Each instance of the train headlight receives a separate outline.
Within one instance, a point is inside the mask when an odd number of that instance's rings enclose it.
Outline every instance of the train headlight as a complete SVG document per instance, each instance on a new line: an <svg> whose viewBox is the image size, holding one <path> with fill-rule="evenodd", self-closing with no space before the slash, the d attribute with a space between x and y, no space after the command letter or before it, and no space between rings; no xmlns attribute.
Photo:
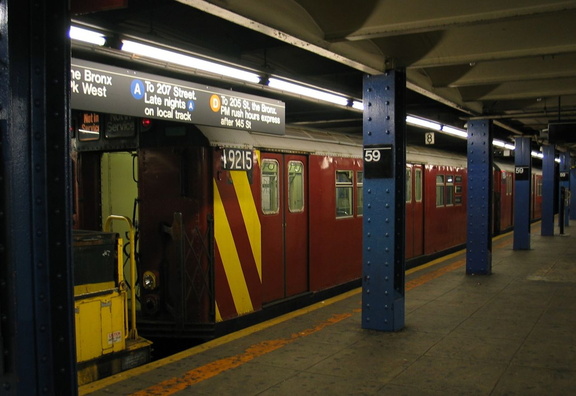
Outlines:
<svg viewBox="0 0 576 396"><path fill-rule="evenodd" d="M158 278L156 273L152 271L145 271L142 278L142 282L144 289L149 290L153 290L157 288L158 286Z"/></svg>

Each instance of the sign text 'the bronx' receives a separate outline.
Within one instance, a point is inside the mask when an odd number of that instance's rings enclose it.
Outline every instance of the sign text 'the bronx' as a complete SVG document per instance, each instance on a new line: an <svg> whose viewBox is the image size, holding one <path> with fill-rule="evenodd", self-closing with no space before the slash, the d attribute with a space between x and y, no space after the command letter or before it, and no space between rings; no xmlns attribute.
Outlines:
<svg viewBox="0 0 576 396"><path fill-rule="evenodd" d="M285 125L285 104L280 101L225 89L216 88L188 81L173 79L169 77L145 73L78 59L71 59L71 105L73 109L110 114L119 114L127 116L158 119L195 124L284 135Z"/></svg>
<svg viewBox="0 0 576 396"><path fill-rule="evenodd" d="M82 94L100 97L107 97L107 87L112 85L112 76L96 73L88 69L84 69L83 71L72 69L71 72L71 85L72 93L80 93L80 88L82 88ZM77 82L81 80L81 85Z"/></svg>

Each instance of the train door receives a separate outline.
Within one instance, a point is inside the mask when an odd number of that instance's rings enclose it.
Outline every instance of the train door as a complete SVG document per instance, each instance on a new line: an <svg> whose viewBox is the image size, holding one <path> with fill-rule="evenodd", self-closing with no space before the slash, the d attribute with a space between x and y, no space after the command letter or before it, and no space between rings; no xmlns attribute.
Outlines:
<svg viewBox="0 0 576 396"><path fill-rule="evenodd" d="M103 227L108 216L113 215L125 216L131 220L133 224L137 224L137 211L135 206L138 198L138 186L136 181L137 169L137 164L136 156L129 152L103 152L100 165L101 177L101 206ZM125 246L125 264L130 258L128 245L129 225L124 221L117 221L110 224L110 230L119 234L123 239ZM129 266L125 266L125 278L129 285L135 285L135 280L130 278Z"/></svg>
<svg viewBox="0 0 576 396"><path fill-rule="evenodd" d="M135 203L138 196L138 187L136 181L136 175L137 173L135 156L129 152L107 152L102 154L101 163L101 193L102 215L103 223L109 215L118 215L125 216L131 219L133 223L137 221L136 217ZM124 222L116 222L111 225L113 231L118 233L126 240L125 236L129 226Z"/></svg>
<svg viewBox="0 0 576 396"><path fill-rule="evenodd" d="M423 193L423 169L422 165L414 164L408 164L406 168L406 225L406 258L416 257L424 254L424 216Z"/></svg>
<svg viewBox="0 0 576 396"><path fill-rule="evenodd" d="M267 303L284 298L289 297L308 291L308 214L307 191L307 156L270 153L261 153L261 182L262 194L261 205L263 281L263 302Z"/></svg>

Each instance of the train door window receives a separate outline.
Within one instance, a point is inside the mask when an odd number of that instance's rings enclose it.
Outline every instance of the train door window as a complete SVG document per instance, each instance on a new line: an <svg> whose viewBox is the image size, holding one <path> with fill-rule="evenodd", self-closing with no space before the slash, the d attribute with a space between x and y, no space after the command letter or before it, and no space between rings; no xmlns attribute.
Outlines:
<svg viewBox="0 0 576 396"><path fill-rule="evenodd" d="M353 215L352 209L353 207L352 191L353 189L353 171L342 171L336 170L336 218L344 217L348 217Z"/></svg>
<svg viewBox="0 0 576 396"><path fill-rule="evenodd" d="M513 181L511 175L511 174L504 173L505 176L506 174L506 194L507 196L511 196L512 195L513 187Z"/></svg>
<svg viewBox="0 0 576 396"><path fill-rule="evenodd" d="M363 171L358 171L356 174L356 191L357 215L362 217L363 213Z"/></svg>
<svg viewBox="0 0 576 396"><path fill-rule="evenodd" d="M406 196L405 195L406 200L406 203L411 203L412 201L412 174L411 167L406 167L405 174L406 192L405 190Z"/></svg>
<svg viewBox="0 0 576 396"><path fill-rule="evenodd" d="M448 207L448 205L453 205L454 203L454 177L451 175L447 175L446 178L446 192L445 203Z"/></svg>
<svg viewBox="0 0 576 396"><path fill-rule="evenodd" d="M263 159L262 164L261 180L262 196L262 212L265 214L275 214L279 213L279 166L278 161L271 159Z"/></svg>
<svg viewBox="0 0 576 396"><path fill-rule="evenodd" d="M445 190L445 176L443 175L437 175L436 178L436 206L444 206L445 204L445 196L444 198Z"/></svg>
<svg viewBox="0 0 576 396"><path fill-rule="evenodd" d="M414 183L414 189L415 201L418 202L422 202L422 169L416 167L414 177L415 178Z"/></svg>
<svg viewBox="0 0 576 396"><path fill-rule="evenodd" d="M300 161L289 161L288 168L288 205L289 211L295 213L304 211L304 164Z"/></svg>

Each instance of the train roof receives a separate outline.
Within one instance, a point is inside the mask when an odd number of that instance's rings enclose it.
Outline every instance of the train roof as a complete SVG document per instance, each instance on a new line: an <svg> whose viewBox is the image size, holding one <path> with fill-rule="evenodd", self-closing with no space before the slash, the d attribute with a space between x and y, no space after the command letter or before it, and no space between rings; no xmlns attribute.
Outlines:
<svg viewBox="0 0 576 396"><path fill-rule="evenodd" d="M234 148L253 148L271 151L299 153L357 158L362 158L363 136L326 132L328 131L288 126L284 135L277 135L224 128L198 125L200 130L207 138L212 146ZM428 165L440 165L467 168L467 159L465 155L436 149L431 146L419 146L409 145L406 151L407 162Z"/></svg>
<svg viewBox="0 0 576 396"><path fill-rule="evenodd" d="M277 135L206 126L197 126L206 137L212 146L238 148L252 148L286 152L337 156L357 158L362 158L362 136L348 135L315 130L287 127L284 135Z"/></svg>

